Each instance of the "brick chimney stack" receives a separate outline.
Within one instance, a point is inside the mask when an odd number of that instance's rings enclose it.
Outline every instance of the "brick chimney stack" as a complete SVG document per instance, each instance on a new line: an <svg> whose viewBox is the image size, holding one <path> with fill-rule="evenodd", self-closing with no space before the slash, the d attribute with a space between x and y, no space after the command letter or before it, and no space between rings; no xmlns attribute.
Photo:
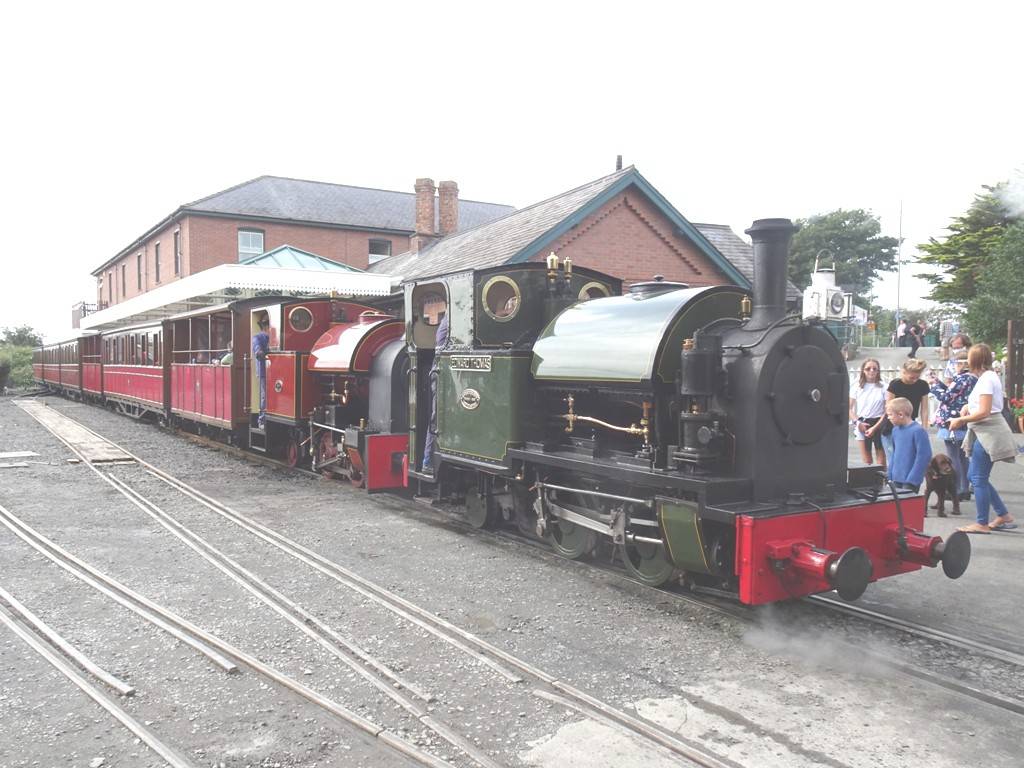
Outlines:
<svg viewBox="0 0 1024 768"><path fill-rule="evenodd" d="M456 181L441 181L438 186L439 192L439 231L441 238L453 234L458 230L458 189Z"/></svg>
<svg viewBox="0 0 1024 768"><path fill-rule="evenodd" d="M435 186L433 180L429 178L418 178L415 183L415 232L410 241L410 249L413 253L417 253L428 246L436 239L435 226Z"/></svg>

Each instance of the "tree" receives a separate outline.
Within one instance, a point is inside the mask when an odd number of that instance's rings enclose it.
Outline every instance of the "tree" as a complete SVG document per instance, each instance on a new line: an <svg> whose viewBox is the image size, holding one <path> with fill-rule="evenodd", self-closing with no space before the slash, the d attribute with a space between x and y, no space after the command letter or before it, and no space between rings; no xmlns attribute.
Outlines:
<svg viewBox="0 0 1024 768"><path fill-rule="evenodd" d="M949 228L951 234L942 240L930 238L929 242L918 246L922 254L920 262L940 267L942 273L918 275L934 285L928 298L940 302L964 304L978 296L978 281L987 261L998 246L1011 221L1010 215L999 195L1006 184L984 187L985 193L979 193L966 213L954 219Z"/></svg>
<svg viewBox="0 0 1024 768"><path fill-rule="evenodd" d="M1008 319L1024 319L1024 298L1021 287L1024 282L1024 221L1018 221L1007 228L991 249L976 279L976 294L967 301L965 323L974 341L985 341L993 345L1005 345Z"/></svg>
<svg viewBox="0 0 1024 768"><path fill-rule="evenodd" d="M3 335L2 342L13 346L28 347L39 347L42 343L42 335L30 326L26 325L22 325L14 328L5 328L2 333Z"/></svg>
<svg viewBox="0 0 1024 768"><path fill-rule="evenodd" d="M836 282L860 296L869 295L872 280L880 273L896 268L897 238L880 235L879 219L863 209L839 210L796 221L801 228L793 237L788 276L801 290L809 285L816 258L823 249L821 266L831 267L834 261L837 271Z"/></svg>

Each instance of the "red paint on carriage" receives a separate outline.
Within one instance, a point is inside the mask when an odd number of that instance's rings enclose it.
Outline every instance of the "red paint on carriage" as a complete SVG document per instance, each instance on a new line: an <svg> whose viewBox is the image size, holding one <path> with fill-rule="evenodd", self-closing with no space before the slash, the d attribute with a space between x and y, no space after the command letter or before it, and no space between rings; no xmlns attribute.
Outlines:
<svg viewBox="0 0 1024 768"><path fill-rule="evenodd" d="M189 364L173 363L171 367L171 409L172 413L192 420L215 424L229 428L232 424L232 366L216 364Z"/></svg>
<svg viewBox="0 0 1024 768"><path fill-rule="evenodd" d="M164 406L164 374L161 366L146 366L107 364L103 371L103 389L108 399L123 400L151 406L162 410Z"/></svg>
<svg viewBox="0 0 1024 768"><path fill-rule="evenodd" d="M82 389L87 392L99 395L103 394L102 365L99 363L82 363Z"/></svg>

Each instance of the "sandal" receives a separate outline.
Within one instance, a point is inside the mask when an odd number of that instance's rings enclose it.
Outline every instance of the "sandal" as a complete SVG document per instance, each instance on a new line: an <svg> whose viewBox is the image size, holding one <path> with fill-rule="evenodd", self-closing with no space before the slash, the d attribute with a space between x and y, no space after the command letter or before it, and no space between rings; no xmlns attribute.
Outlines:
<svg viewBox="0 0 1024 768"><path fill-rule="evenodd" d="M987 526L985 526L976 523L958 528L959 531L971 534L971 533L978 534L991 534L991 529Z"/></svg>
<svg viewBox="0 0 1024 768"><path fill-rule="evenodd" d="M1003 516L998 516L989 524L989 528L995 529L1003 527L1013 523L1015 519L1008 515Z"/></svg>

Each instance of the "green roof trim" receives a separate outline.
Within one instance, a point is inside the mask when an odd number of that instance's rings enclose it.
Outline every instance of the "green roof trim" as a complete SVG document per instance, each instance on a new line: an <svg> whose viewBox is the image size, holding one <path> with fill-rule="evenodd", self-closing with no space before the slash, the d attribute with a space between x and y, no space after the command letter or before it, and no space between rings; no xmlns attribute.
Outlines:
<svg viewBox="0 0 1024 768"><path fill-rule="evenodd" d="M749 280L719 252L703 234L687 220L635 169L631 169L628 173L577 210L571 215L520 250L506 263L519 263L527 261L531 256L559 238L630 186L635 186L649 198L654 204L678 229L684 235L694 243L703 254L731 280L737 285L748 289L752 287Z"/></svg>
<svg viewBox="0 0 1024 768"><path fill-rule="evenodd" d="M243 260L239 264L256 266L328 271L364 272L360 269L333 261L317 255L289 245L283 245L265 253Z"/></svg>

